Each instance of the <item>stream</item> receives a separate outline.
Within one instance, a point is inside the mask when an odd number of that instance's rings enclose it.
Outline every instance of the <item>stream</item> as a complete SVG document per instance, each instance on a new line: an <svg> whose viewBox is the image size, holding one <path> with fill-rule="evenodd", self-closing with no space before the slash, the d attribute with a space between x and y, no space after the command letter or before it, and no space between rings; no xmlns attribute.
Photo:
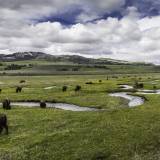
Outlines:
<svg viewBox="0 0 160 160"><path fill-rule="evenodd" d="M50 103L52 102L48 103L50 102L46 103L46 107L49 108L53 108L65 110L72 111L76 111L74 112L79 111L99 111L100 109L86 107L82 107L75 105L71 104L59 103ZM40 108L40 103L38 102L12 102L11 105L14 106L28 107L32 108L35 107Z"/></svg>
<svg viewBox="0 0 160 160"><path fill-rule="evenodd" d="M130 95L126 92L119 92L117 93L116 93L108 94L113 97L121 97L126 99L129 100L128 106L131 107L135 107L143 104L144 103L144 99L138 96L134 96Z"/></svg>
<svg viewBox="0 0 160 160"><path fill-rule="evenodd" d="M116 92L118 93L113 93L109 94L110 96L115 97L119 97L129 100L128 106L130 107L134 107L139 106L145 103L143 102L145 101L144 98L143 98L139 96L135 96L131 95L130 96L128 92ZM126 90L133 89L133 86L125 85L119 85L122 89Z"/></svg>
<svg viewBox="0 0 160 160"><path fill-rule="evenodd" d="M131 94L131 92L120 92L116 93L109 94L109 95L115 97L121 97L126 99L129 100L128 106L130 107L134 107L144 104L145 101L142 97L138 96L133 96L128 94ZM142 89L138 89L136 93L137 94L144 94L142 95L147 94L160 94L160 89L156 90L150 90ZM134 89L133 88L133 86L128 85L124 84L125 85L118 85L124 90Z"/></svg>
<svg viewBox="0 0 160 160"><path fill-rule="evenodd" d="M143 98L139 96L135 96L131 95L130 96L131 92L127 92L126 90L133 89L133 86L128 85L124 84L125 85L118 85L125 91L123 92L118 92L109 94L110 96L115 97L121 97L128 100L129 101L128 104L129 107L134 107L142 105L145 101L144 98ZM47 102L46 105L47 108L53 108L65 110L70 111L76 111L74 112L81 111L101 111L104 109L99 109L87 107L81 107L76 105L63 103L55 103ZM31 108L35 107L40 108L40 103L38 102L11 102L11 105L14 106L28 107ZM137 92L135 93L142 94L160 94L160 90L145 90L141 89ZM49 89L49 86L48 88L45 89Z"/></svg>

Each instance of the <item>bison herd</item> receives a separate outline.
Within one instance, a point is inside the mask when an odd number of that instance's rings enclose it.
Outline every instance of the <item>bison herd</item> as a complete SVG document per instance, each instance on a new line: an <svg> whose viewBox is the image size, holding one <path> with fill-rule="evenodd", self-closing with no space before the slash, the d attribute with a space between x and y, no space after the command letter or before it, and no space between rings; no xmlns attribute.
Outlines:
<svg viewBox="0 0 160 160"><path fill-rule="evenodd" d="M4 129L5 131L5 133L8 134L8 127L7 116L4 114L0 114L0 135ZM8 98L6 99L2 102L2 106L4 110L11 110L11 102ZM40 101L40 108L46 108L47 106L46 102L44 101ZM22 91L22 87L18 86L16 88L16 93L21 93ZM81 86L79 85L77 85L74 90L76 92L80 91L81 90ZM68 88L67 86L63 86L62 89L63 92L66 92ZM25 83L25 80L21 80L20 83ZM0 89L0 94L2 91L2 89Z"/></svg>
<svg viewBox="0 0 160 160"><path fill-rule="evenodd" d="M5 133L8 134L8 127L7 116L4 114L0 114L0 135L4 129L5 131ZM11 104L9 99L5 99L2 103L2 105L3 109L8 110L12 109L11 108ZM46 108L46 102L44 101L40 101L40 107L42 108Z"/></svg>

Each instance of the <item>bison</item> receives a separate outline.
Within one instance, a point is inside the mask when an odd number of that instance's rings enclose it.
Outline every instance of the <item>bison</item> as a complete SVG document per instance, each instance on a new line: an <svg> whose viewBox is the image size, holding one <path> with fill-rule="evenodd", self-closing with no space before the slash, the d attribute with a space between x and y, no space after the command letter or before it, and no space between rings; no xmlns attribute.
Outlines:
<svg viewBox="0 0 160 160"><path fill-rule="evenodd" d="M75 88L75 92L77 92L81 90L81 86L79 85L78 84Z"/></svg>
<svg viewBox="0 0 160 160"><path fill-rule="evenodd" d="M63 86L62 91L65 92L66 92L68 87L67 86Z"/></svg>
<svg viewBox="0 0 160 160"><path fill-rule="evenodd" d="M22 91L22 87L17 87L16 89L16 93L18 93Z"/></svg>
<svg viewBox="0 0 160 160"><path fill-rule="evenodd" d="M2 104L3 104L3 109L10 110L11 109L10 100L9 99L5 99Z"/></svg>
<svg viewBox="0 0 160 160"><path fill-rule="evenodd" d="M7 117L5 114L0 114L0 135L2 132L4 128L6 132L6 134L8 134L8 130Z"/></svg>
<svg viewBox="0 0 160 160"><path fill-rule="evenodd" d="M42 108L46 108L46 102L45 101L41 101L40 104L41 109Z"/></svg>
<svg viewBox="0 0 160 160"><path fill-rule="evenodd" d="M142 83L135 82L134 87L134 88L139 89L143 88L144 86L144 84Z"/></svg>

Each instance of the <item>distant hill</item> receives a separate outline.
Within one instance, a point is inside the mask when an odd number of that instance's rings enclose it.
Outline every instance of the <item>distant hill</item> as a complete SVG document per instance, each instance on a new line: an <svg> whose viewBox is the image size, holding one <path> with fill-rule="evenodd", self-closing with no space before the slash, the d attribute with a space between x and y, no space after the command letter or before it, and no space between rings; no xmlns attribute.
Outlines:
<svg viewBox="0 0 160 160"><path fill-rule="evenodd" d="M38 52L18 52L16 53L10 54L8 55L0 54L0 60L7 61L13 61L26 60L41 59L45 58L44 59L49 56L51 55L49 55L44 53Z"/></svg>
<svg viewBox="0 0 160 160"><path fill-rule="evenodd" d="M44 53L40 52L18 52L16 53L10 54L8 55L0 54L0 61L17 61L34 60L44 60L56 62L71 62L77 64L89 64L106 65L110 65L115 64L119 65L124 64L135 64L148 65L150 64L140 63L131 63L126 61L114 60L115 59L102 58L98 59L88 58L76 55L65 55L57 56Z"/></svg>

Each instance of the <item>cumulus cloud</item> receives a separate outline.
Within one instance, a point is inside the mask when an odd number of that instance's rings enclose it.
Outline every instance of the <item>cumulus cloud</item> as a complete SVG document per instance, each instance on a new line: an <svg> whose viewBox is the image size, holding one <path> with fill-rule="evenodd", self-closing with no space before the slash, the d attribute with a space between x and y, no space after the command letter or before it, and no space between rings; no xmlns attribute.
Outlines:
<svg viewBox="0 0 160 160"><path fill-rule="evenodd" d="M118 10L125 2L125 0L84 0L43 0L4 0L6 1L0 0L0 8L4 9L4 8L9 10L12 11L23 11L28 14L33 14L34 16L37 14L39 15L47 13L46 14L46 15L53 12L63 12L66 8L70 8L72 6L80 6L87 12L96 12L100 13L105 11L110 12L114 10Z"/></svg>
<svg viewBox="0 0 160 160"><path fill-rule="evenodd" d="M135 6L127 7L123 12L123 18L119 19L115 17L110 17L99 19L104 13L111 13L114 11L121 11L125 3L125 0L92 0L94 1L86 0L45 0L47 1L39 0L18 0L16 1L10 0L0 1L0 53L10 53L20 51L41 51L56 55L65 54L74 54L91 57L106 57L125 60L136 61L141 61L152 62L160 64L160 60L157 59L160 55L160 16L148 17L141 17L141 14ZM53 15L63 11L67 12L67 9L72 6L79 6L82 10L76 18L76 23L71 25L65 26L61 22L51 21L40 23L35 23L34 19L44 17L53 14ZM91 21L96 18L98 20Z"/></svg>

